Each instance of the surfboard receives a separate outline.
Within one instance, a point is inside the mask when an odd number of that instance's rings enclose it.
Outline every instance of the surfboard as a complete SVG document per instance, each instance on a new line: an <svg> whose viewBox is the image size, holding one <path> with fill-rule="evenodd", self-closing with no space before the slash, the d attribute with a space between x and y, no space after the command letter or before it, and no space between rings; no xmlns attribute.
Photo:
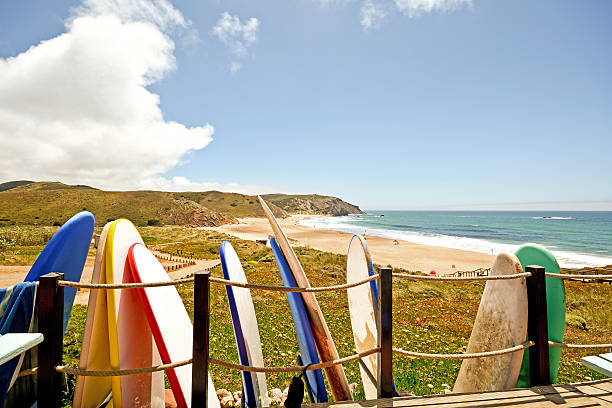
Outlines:
<svg viewBox="0 0 612 408"><path fill-rule="evenodd" d="M310 323L302 297L299 293L291 292L286 292L295 328L302 361L303 365L316 364L320 363ZM313 398L311 402L316 403L328 402L327 393L321 369L315 370L307 370L306 375ZM297 287L297 284L283 254L274 238L270 238L270 244L277 263L283 284L287 287Z"/></svg>
<svg viewBox="0 0 612 408"><path fill-rule="evenodd" d="M104 290L90 290L87 311L86 320L81 350L79 366L82 369L102 371L111 370L108 329L108 321L106 309L106 298ZM95 407L99 406L110 397L112 387L111 382L111 377L78 376L73 399L73 407L78 408ZM105 247L107 236L111 223L106 223L100 235L92 275L91 283L106 283L105 276Z"/></svg>
<svg viewBox="0 0 612 408"><path fill-rule="evenodd" d="M510 280L487 281L481 299L466 351L472 353L496 350L518 345L524 341L527 333L527 318L528 314L526 285L524 277ZM504 390L516 387L517 381L523 358L523 351L491 357L472 359L464 359L452 392L479 392ZM512 254L500 253L495 259L490 272L491 276L519 274L523 272L518 258Z"/></svg>
<svg viewBox="0 0 612 408"><path fill-rule="evenodd" d="M62 225L47 244L39 255L26 276L25 281L38 281L42 275L52 272L59 272L64 274L64 280L79 282L80 280L91 242L95 222L94 217L90 212L84 211L75 215ZM65 334L77 288L64 287L64 294L63 330Z"/></svg>
<svg viewBox="0 0 612 408"><path fill-rule="evenodd" d="M241 365L258 366L264 366L264 362L256 316L250 289L226 286L227 297L240 361ZM246 405L250 408L263 407L269 407L269 399L267 395L267 390L265 373L252 373L244 371L242 373ZM220 247L220 256L223 273L225 279L238 282L247 283L246 276L238 256L229 242L223 241Z"/></svg>
<svg viewBox="0 0 612 408"><path fill-rule="evenodd" d="M165 286L163 287L142 288L136 289L142 301L147 319L152 332L163 363L167 364L192 358L192 334L193 328L190 318L178 293L175 286ZM171 281L164 268L150 251L143 244L137 243L129 248L128 257L129 268L134 281L146 283ZM184 408L191 406L192 374L192 365L190 364L165 371L178 406ZM209 374L208 381L208 406L212 408L220 407L214 386Z"/></svg>
<svg viewBox="0 0 612 408"><path fill-rule="evenodd" d="M111 369L130 369L148 367L161 364L161 358L154 344L153 336L137 291L130 289L106 290L110 360ZM114 408L138 406L164 406L164 372L157 372L111 378ZM135 243L144 244L133 223L123 218L112 223L108 232L105 247L105 278L107 283L132 283L133 279L127 260L128 250Z"/></svg>
<svg viewBox="0 0 612 408"><path fill-rule="evenodd" d="M565 328L566 301L565 296L564 283L562 279L551 277L546 277L547 315L549 341L562 342ZM525 244L518 248L515 253L523 268L530 265L538 265L544 267L546 272L555 273L559 274L561 270L553 254L542 246L535 244ZM562 349L549 346L549 359L550 379L553 384L558 373ZM530 387L529 362L529 352L524 353L522 365L519 375L517 386L522 388Z"/></svg>
<svg viewBox="0 0 612 408"><path fill-rule="evenodd" d="M310 322L318 352L323 362L335 360L339 358L334 342L314 293L301 293ZM284 256L299 287L310 287L307 277L288 240L275 218L269 207L262 198L258 196L259 201L275 235L278 244ZM335 401L352 400L352 397L349 386L343 367L339 364L325 369L326 376L333 396Z"/></svg>
<svg viewBox="0 0 612 408"><path fill-rule="evenodd" d="M375 285L362 285L347 289L349 310L355 346L358 353L377 347L377 320L376 313L378 300L376 282L370 281ZM373 274L373 266L367 249L367 245L363 237L359 235L354 235L349 245L347 260L347 283L352 283L365 279ZM366 399L377 399L376 377L377 373L377 356L375 354L361 358L360 371Z"/></svg>

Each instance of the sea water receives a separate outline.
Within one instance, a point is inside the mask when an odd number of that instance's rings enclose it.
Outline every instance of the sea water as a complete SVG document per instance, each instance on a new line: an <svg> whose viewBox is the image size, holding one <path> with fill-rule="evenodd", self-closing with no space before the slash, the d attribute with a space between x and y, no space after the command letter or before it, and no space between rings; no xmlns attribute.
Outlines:
<svg viewBox="0 0 612 408"><path fill-rule="evenodd" d="M568 267L603 266L612 264L612 211L604 212L514 211L368 211L367 214L338 217L317 217L304 219L299 222L307 226L361 234L372 235L429 245L461 249L491 254L496 254L503 251L512 252L523 243L537 243L544 246L553 252L561 266Z"/></svg>

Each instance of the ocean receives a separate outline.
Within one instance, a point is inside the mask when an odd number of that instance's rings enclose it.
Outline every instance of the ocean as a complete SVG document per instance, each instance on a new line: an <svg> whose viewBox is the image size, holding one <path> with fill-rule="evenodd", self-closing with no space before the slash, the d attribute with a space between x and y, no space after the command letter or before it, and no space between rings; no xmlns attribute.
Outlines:
<svg viewBox="0 0 612 408"><path fill-rule="evenodd" d="M546 247L554 253L561 267L603 266L612 264L612 211L600 212L583 211L579 212L555 211L373 211L363 215L352 215L340 217L318 217L302 219L300 223L307 226L384 237L429 245L469 250L484 253L495 254L503 251L512 252L523 243L537 243Z"/></svg>

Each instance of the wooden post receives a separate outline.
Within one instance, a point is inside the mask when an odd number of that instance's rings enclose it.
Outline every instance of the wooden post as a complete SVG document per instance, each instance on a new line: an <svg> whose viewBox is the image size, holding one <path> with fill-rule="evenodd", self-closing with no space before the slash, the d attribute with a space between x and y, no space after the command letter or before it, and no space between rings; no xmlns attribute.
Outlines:
<svg viewBox="0 0 612 408"><path fill-rule="evenodd" d="M209 271L197 272L194 276L194 307L193 330L193 352L192 375L192 402L191 407L196 408L207 407L208 397L208 374L209 344L209 320L210 290Z"/></svg>
<svg viewBox="0 0 612 408"><path fill-rule="evenodd" d="M37 396L39 408L53 408L61 405L62 375L55 370L55 366L62 365L63 351L63 326L64 288L59 286L57 281L65 279L63 273L50 273L40 277L38 296L38 326L45 339L38 346L38 373Z"/></svg>
<svg viewBox="0 0 612 408"><path fill-rule="evenodd" d="M526 272L530 272L532 275L526 278L528 302L528 339L535 342L535 345L528 349L529 354L530 386L550 385L549 356L548 333L547 308L546 287L545 269L540 266L532 265L525 268Z"/></svg>
<svg viewBox="0 0 612 408"><path fill-rule="evenodd" d="M379 269L380 279L378 306L378 346L382 350L378 353L377 370L377 398L389 398L393 397L392 338L392 268L385 267Z"/></svg>

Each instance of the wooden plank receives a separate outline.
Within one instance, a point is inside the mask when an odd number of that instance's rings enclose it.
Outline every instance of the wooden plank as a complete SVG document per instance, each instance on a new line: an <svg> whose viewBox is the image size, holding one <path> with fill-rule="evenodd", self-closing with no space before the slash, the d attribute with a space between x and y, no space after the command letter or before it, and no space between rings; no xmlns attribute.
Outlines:
<svg viewBox="0 0 612 408"><path fill-rule="evenodd" d="M529 389L517 389L506 391L437 395L418 397L411 397L393 398L352 402L347 402L316 404L308 405L312 408L374 408L425 407L429 408L438 407L451 408L508 406L529 408L542 407L568 408L573 407L612 407L612 403L609 399L612 391L612 380L607 380L580 384L566 385L543 386L533 387ZM609 387L611 390L603 390L602 387Z"/></svg>
<svg viewBox="0 0 612 408"><path fill-rule="evenodd" d="M533 386L550 384L549 357L548 334L547 306L546 291L545 269L540 266L531 265L526 267L525 271L533 274L526 278L528 302L528 337L530 341L534 341L535 345L527 350L529 358L529 365L530 385Z"/></svg>
<svg viewBox="0 0 612 408"><path fill-rule="evenodd" d="M612 362L598 356L588 356L582 358L582 364L593 370L608 376L612 377Z"/></svg>
<svg viewBox="0 0 612 408"><path fill-rule="evenodd" d="M575 385L576 389L583 393L595 398L601 399L609 403L612 403L612 391L608 391L586 384L584 385Z"/></svg>
<svg viewBox="0 0 612 408"><path fill-rule="evenodd" d="M612 380L604 380L606 381L602 381L590 384L590 385L594 385L593 386L603 390L612 392Z"/></svg>
<svg viewBox="0 0 612 408"><path fill-rule="evenodd" d="M209 271L197 272L194 276L194 307L193 330L192 391L191 407L208 407L208 392L209 338L209 322L210 292Z"/></svg>
<svg viewBox="0 0 612 408"><path fill-rule="evenodd" d="M380 287L378 311L378 346L382 350L378 353L377 372L377 394L379 398L388 398L393 397L393 373L392 328L392 299L393 295L392 288L392 269L385 267L379 269L380 277Z"/></svg>
<svg viewBox="0 0 612 408"><path fill-rule="evenodd" d="M38 304L38 323L40 332L44 335L44 341L38 345L38 383L37 388L38 408L52 408L60 406L62 385L62 374L56 371L55 367L62 364L63 352L63 320L64 288L58 285L58 281L64 279L64 274L53 272L40 277L39 283Z"/></svg>
<svg viewBox="0 0 612 408"><path fill-rule="evenodd" d="M40 333L9 333L0 336L0 365L5 363L25 352L43 341L43 335Z"/></svg>

